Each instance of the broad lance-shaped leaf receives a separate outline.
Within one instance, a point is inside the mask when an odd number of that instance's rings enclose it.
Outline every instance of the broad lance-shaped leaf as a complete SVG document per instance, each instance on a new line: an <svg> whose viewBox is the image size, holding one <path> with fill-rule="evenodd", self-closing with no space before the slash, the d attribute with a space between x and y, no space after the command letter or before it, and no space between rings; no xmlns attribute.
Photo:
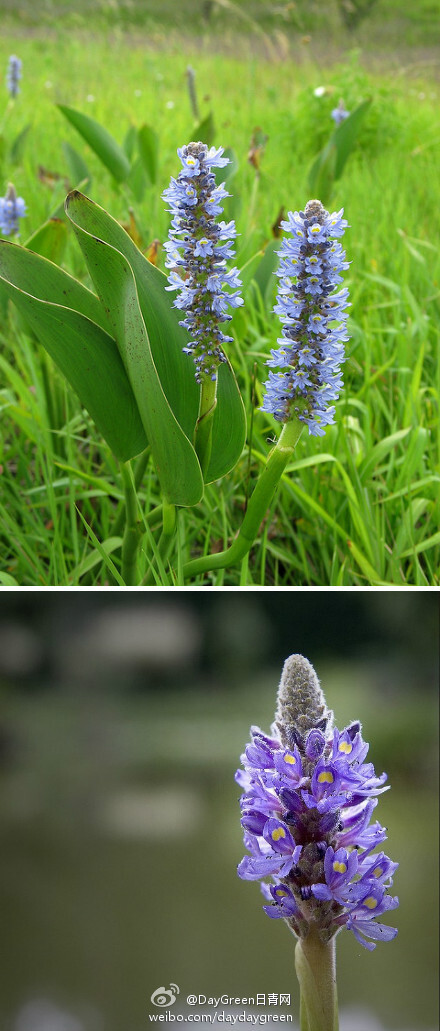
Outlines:
<svg viewBox="0 0 440 1031"><path fill-rule="evenodd" d="M119 250L89 232L74 219L68 197L66 207L91 275L108 317L112 333L115 337L135 395L140 415L148 437L164 496L169 503L184 506L197 504L203 494L203 482L199 463L194 448L176 418L164 393L153 358L148 335L140 308L135 278L130 263Z"/></svg>
<svg viewBox="0 0 440 1031"><path fill-rule="evenodd" d="M65 206L66 213L73 226L94 236L118 250L128 261L135 277L140 307L147 331L153 358L163 390L172 409L186 436L192 440L198 415L199 399L199 390L195 381L192 363L182 351L188 339L186 332L179 325L180 314L172 305L172 298L165 288L167 284L165 276L146 259L122 226L97 204L77 191L72 191L67 198Z"/></svg>
<svg viewBox="0 0 440 1031"><path fill-rule="evenodd" d="M115 341L109 336L105 314L97 297L50 261L24 248L5 241L0 241L0 282L3 290L12 300L78 395L117 458L126 461L143 451L148 443L129 381Z"/></svg>
<svg viewBox="0 0 440 1031"><path fill-rule="evenodd" d="M187 437L192 441L198 415L199 389L195 381L193 363L182 349L188 342L188 334L179 324L180 313L173 306L165 275L145 258L125 231L104 209L77 191L73 191L67 198L66 211L73 224L114 247L127 258L135 277L139 302L146 329L154 363L164 392L177 420ZM214 421L212 453L207 482L221 478L235 465L241 453L245 434L245 420L243 404L230 363L223 365L218 385L218 401ZM226 448L225 439L229 441Z"/></svg>
<svg viewBox="0 0 440 1031"><path fill-rule="evenodd" d="M123 150L107 130L95 120L72 108L58 103L59 110L80 134L89 145L112 175L119 182L125 181L130 172L130 163Z"/></svg>

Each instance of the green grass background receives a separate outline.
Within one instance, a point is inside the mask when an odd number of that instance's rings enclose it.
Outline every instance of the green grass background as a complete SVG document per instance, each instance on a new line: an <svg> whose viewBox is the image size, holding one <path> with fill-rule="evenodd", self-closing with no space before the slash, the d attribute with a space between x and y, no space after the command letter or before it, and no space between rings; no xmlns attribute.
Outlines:
<svg viewBox="0 0 440 1031"><path fill-rule="evenodd" d="M440 5L424 2L413 8L379 2L353 35L343 28L335 5L214 4L210 19L203 18L201 3L154 3L142 4L43 4L39 6L2 4L4 15L0 63L6 70L8 55L15 52L23 61L21 92L2 129L8 144L31 122L22 158L13 168L4 156L2 192L11 178L29 207L21 235L25 241L64 198L68 173L61 146L64 139L84 155L93 177L91 196L124 223L131 202L144 245L166 238L168 218L159 195L177 169L176 147L192 138L193 120L186 88L186 66L194 66L201 115L213 111L217 145L233 147L240 163L229 204L239 229L239 264L269 241L279 210L301 209L309 198L307 178L312 161L331 133L330 111L342 95L349 111L368 96L373 100L355 150L334 190L331 208L343 207L351 227L344 239L351 265L345 279L351 294L350 341L336 423L320 441L303 435L250 556L239 568L198 578L195 585L334 586L437 586L439 581L438 438L439 184L439 81L433 57ZM114 521L120 520L122 492L117 465L60 375L24 331L12 307L0 320L0 397L2 427L0 446L0 529L4 543L0 572L4 585L102 585L115 583L110 569L85 533L78 509L117 566L120 560ZM240 525L243 508L277 427L257 410L249 421L247 449L233 474L207 491L203 504L179 516L178 549L167 568L156 574L158 584L180 584L182 560L228 543ZM113 186L107 173L54 106L65 102L97 118L121 143L130 125L152 124L160 138L160 189L138 205ZM236 312L231 355L249 414L260 401L265 360L280 328L269 307L248 298L245 311ZM268 136L259 182L246 156L255 127ZM63 266L88 283L86 270L74 241L70 239ZM141 483L140 498L145 506L159 503L156 476L151 467ZM141 574L147 571L154 540L148 537L141 560ZM62 177L49 183L38 178L38 166ZM320 98L313 93L319 85L327 88Z"/></svg>

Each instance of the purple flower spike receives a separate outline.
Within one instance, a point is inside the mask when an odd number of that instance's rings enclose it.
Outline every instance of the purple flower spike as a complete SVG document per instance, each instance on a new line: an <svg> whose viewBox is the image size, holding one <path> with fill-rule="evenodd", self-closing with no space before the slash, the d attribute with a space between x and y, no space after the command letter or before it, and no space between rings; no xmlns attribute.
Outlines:
<svg viewBox="0 0 440 1031"><path fill-rule="evenodd" d="M9 63L7 72L6 81L7 88L12 98L16 97L20 91L18 84L22 76L21 72L22 64L21 60L16 55L11 55L9 59Z"/></svg>
<svg viewBox="0 0 440 1031"><path fill-rule="evenodd" d="M364 762L368 749L357 721L340 731L332 728L333 714L328 710L314 670L302 656L291 656L285 663L279 691L276 717L269 736L252 727L253 740L242 757L244 768L236 777L244 791L240 801L245 845L249 852L238 866L238 874L244 880L263 880L262 890L267 903L263 908L270 919L284 918L298 938L307 937L312 926L317 928L321 940L326 943L345 926L368 951L374 949L376 941L391 941L397 933L396 929L375 920L398 905L398 899L388 893L397 865L382 852L373 852L387 837L384 828L371 820L386 774L376 778L372 764Z"/></svg>
<svg viewBox="0 0 440 1031"><path fill-rule="evenodd" d="M272 351L266 365L278 371L270 371L262 408L283 423L295 417L308 425L310 435L323 435L326 426L334 422L335 407L330 403L338 398L342 386L341 365L345 357L344 344L348 339L345 326L347 317L348 289L332 292L343 281L340 273L349 267L342 245L333 238L342 236L347 225L342 210L329 215L319 200L310 200L302 212L290 212L287 220L280 224L289 235L283 241L279 254L280 261L277 273L280 279L277 301L274 311L278 314L283 325L282 336L277 342L280 346Z"/></svg>
<svg viewBox="0 0 440 1031"><path fill-rule="evenodd" d="M205 379L215 380L219 364L227 361L223 348L224 343L232 342L232 338L221 331L220 324L231 319L228 308L236 308L243 303L239 290L241 284L236 267L228 271L226 261L236 253L230 243L236 237L235 222L216 222L215 217L223 211L220 201L229 195L222 184L217 187L213 169L224 167L230 160L223 156L223 148L208 148L205 143L193 142L177 150L183 167L178 176L162 194L173 216L169 239L164 246L167 253L166 267L171 270L168 279L169 285L166 289L180 291L173 304L187 314L180 324L189 332L191 339L183 351L192 356L196 367L195 377L198 383Z"/></svg>
<svg viewBox="0 0 440 1031"><path fill-rule="evenodd" d="M26 210L26 206L23 198L17 196L16 190L12 183L9 183L5 197L0 197L0 228L3 235L19 234L19 218L24 217Z"/></svg>

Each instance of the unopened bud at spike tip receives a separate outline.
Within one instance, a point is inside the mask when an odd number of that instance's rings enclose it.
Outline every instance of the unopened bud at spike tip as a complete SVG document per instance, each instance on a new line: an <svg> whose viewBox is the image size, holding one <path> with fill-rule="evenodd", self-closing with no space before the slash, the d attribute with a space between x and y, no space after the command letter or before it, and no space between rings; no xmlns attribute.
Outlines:
<svg viewBox="0 0 440 1031"><path fill-rule="evenodd" d="M314 668L308 660L300 654L293 654L286 659L283 669L277 697L277 707L275 715L274 727L278 730L282 743L290 748L293 731L303 737L309 731L317 727L322 720L326 721L327 730L331 730L333 718L333 713L327 708L324 695Z"/></svg>

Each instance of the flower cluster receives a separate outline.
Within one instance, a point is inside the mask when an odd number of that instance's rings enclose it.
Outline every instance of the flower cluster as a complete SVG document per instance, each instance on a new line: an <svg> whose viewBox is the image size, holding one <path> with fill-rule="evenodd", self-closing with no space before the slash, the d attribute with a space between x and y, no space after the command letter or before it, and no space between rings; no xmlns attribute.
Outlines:
<svg viewBox="0 0 440 1031"><path fill-rule="evenodd" d="M10 182L5 197L0 197L0 228L3 235L8 235L19 232L19 224L18 220L25 215L26 210L26 206L23 198L17 196L15 188Z"/></svg>
<svg viewBox="0 0 440 1031"><path fill-rule="evenodd" d="M20 59L14 55L11 55L9 59L9 63L7 72L6 81L7 88L12 98L16 97L20 91L18 84L21 78L21 73L22 63Z"/></svg>
<svg viewBox="0 0 440 1031"><path fill-rule="evenodd" d="M395 937L398 930L377 922L375 918L396 907L399 900L386 893L397 865L382 852L372 853L386 838L385 829L371 819L379 794L385 790L386 773L377 778L372 764L365 761L369 745L363 742L360 723L354 722L341 731L329 729L332 713L325 716L307 729L283 725L280 737L275 724L269 737L256 727L251 728L252 740L242 757L244 770L237 770L236 779L244 791L240 801L245 844L250 853L238 865L238 875L245 880L263 880L262 890L267 903L263 908L270 918L284 918L298 938L306 938L312 921L316 924L322 941L327 942L345 925L368 950L376 948L370 939L388 941ZM269 875L274 880L270 885L264 881Z"/></svg>
<svg viewBox="0 0 440 1031"><path fill-rule="evenodd" d="M333 422L335 409L331 404L339 395L342 384L340 366L344 359L344 341L348 340L345 325L348 303L348 289L332 292L342 281L341 272L349 267L344 251L337 238L342 237L347 224L342 211L329 214L318 200L310 200L302 212L290 212L287 220L281 223L283 229L291 234L282 241L278 274L280 281L275 310L283 324L282 337L278 339L279 348L272 350L267 365L278 370L269 373L262 409L271 414L280 422L286 422L294 416L307 424L312 435L323 435L325 426Z"/></svg>
<svg viewBox="0 0 440 1031"><path fill-rule="evenodd" d="M212 169L224 167L230 159L223 157L223 148L210 148L199 142L192 142L177 151L183 167L177 178L172 178L170 186L164 191L163 197L168 203L172 216L170 239L164 244L167 254L166 266L170 271L167 289L180 291L173 305L185 311L185 318L179 323L189 331L191 339L183 351L193 356L196 368L196 380L200 383L205 376L215 380L219 363L227 361L222 346L233 339L221 331L220 324L233 318L227 311L228 307L236 308L243 303L239 291L240 283L237 268L227 269L226 260L235 254L230 242L237 235L234 222L216 222L216 218L223 210L220 202L228 195L223 184L217 185ZM233 292L228 292L225 287L231 288Z"/></svg>

